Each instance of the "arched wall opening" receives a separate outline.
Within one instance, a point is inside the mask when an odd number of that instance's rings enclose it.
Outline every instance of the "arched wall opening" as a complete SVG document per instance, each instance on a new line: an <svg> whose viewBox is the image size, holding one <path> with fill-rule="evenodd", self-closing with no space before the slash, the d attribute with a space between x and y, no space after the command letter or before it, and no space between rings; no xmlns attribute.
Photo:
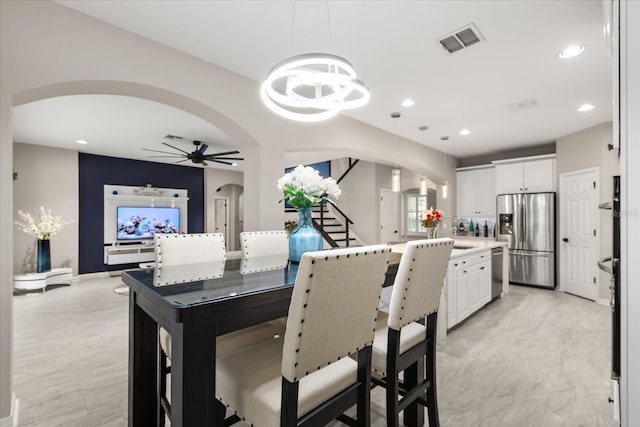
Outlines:
<svg viewBox="0 0 640 427"><path fill-rule="evenodd" d="M211 204L206 201L212 196L205 191L206 183L210 178L243 184L243 173L210 168L202 169L90 155L71 150L57 149L40 145L18 144L14 146L14 160L18 169L25 172L14 184L14 210L21 209L35 214L40 205L53 209L54 214L70 219L74 222L61 231L60 235L53 238L53 261L61 266L72 267L74 275L95 272L116 270L131 267L127 265L107 265L104 259L103 236L97 235L103 221L108 221L100 214L99 195L102 184L132 185L136 186L152 183L155 187L176 188L189 188L190 196L188 213L189 219L189 232L209 232L207 216ZM92 94L136 97L164 104L187 112L233 135L233 143L240 148L258 145L238 125L210 107L192 99L160 88L128 82L106 81L77 81L45 86L16 93L12 98L13 105L17 106L55 97ZM12 242L14 249L14 273L24 273L23 262L34 244L32 236L17 232ZM47 159L53 156L59 161L54 167ZM54 172L58 177L55 183L48 179ZM23 194L32 194L27 199Z"/></svg>

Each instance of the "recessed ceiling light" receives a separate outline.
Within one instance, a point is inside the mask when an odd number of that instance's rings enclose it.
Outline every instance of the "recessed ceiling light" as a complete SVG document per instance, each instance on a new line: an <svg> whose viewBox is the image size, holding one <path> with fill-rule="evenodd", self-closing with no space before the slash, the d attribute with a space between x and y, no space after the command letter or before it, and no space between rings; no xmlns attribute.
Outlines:
<svg viewBox="0 0 640 427"><path fill-rule="evenodd" d="M558 55L559 58L565 59L569 58L574 57L580 54L586 49L586 45L573 45L568 47L561 51Z"/></svg>
<svg viewBox="0 0 640 427"><path fill-rule="evenodd" d="M80 139L75 141L77 144L85 145L88 144L88 141Z"/></svg>
<svg viewBox="0 0 640 427"><path fill-rule="evenodd" d="M472 132L468 129L462 129L459 133L460 135L465 136L470 134Z"/></svg>
<svg viewBox="0 0 640 427"><path fill-rule="evenodd" d="M577 110L577 111L582 112L586 112L594 109L595 107L595 105L591 104L582 104Z"/></svg>
<svg viewBox="0 0 640 427"><path fill-rule="evenodd" d="M416 104L414 100L410 98L406 98L401 102L401 106L406 107L410 107Z"/></svg>
<svg viewBox="0 0 640 427"><path fill-rule="evenodd" d="M238 163L234 162L232 164L233 168L234 167L238 166Z"/></svg>
<svg viewBox="0 0 640 427"><path fill-rule="evenodd" d="M440 139L443 141L445 141L449 140L449 136L442 136Z"/></svg>

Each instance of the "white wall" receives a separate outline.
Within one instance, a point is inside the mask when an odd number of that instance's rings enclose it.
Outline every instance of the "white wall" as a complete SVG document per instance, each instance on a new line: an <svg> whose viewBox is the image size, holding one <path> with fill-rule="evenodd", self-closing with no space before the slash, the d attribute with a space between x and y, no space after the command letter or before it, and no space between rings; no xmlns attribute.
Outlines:
<svg viewBox="0 0 640 427"><path fill-rule="evenodd" d="M594 167L598 167L600 171L599 182L600 180L599 202L612 201L612 177L619 174L619 166L617 156L617 150L609 151L607 145L613 143L613 122L607 122L558 139L556 145L556 171L558 176L563 173L575 171ZM598 258L610 256L612 249L612 226L611 211L599 210L600 245ZM598 270L599 298L608 300L610 295L609 285L610 281L610 275Z"/></svg>
<svg viewBox="0 0 640 427"><path fill-rule="evenodd" d="M376 221L375 213L379 211L379 203L376 195L377 191L375 179L375 164L367 161L360 161L339 184L342 191L340 198L336 201L336 205L349 217L355 222L350 228L360 239L365 244L374 244L378 242L378 225ZM332 161L332 176L336 179L342 175L344 169L339 161Z"/></svg>
<svg viewBox="0 0 640 427"><path fill-rule="evenodd" d="M21 219L17 214L18 209L30 213L37 222L40 206L52 210L53 215L62 217L73 222L67 225L57 234L51 238L51 267L71 267L75 276L78 271L78 246L79 210L78 151L69 150L25 144L14 144L14 168L18 174L18 178L14 183L14 203L15 219ZM36 271L36 237L20 231L15 225L13 270L16 274Z"/></svg>

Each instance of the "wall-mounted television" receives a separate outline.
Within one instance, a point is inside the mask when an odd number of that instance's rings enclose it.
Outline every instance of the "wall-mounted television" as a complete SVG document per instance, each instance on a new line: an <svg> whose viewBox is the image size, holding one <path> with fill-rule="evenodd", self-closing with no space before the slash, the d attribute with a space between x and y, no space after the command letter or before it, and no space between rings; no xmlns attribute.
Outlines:
<svg viewBox="0 0 640 427"><path fill-rule="evenodd" d="M180 231L180 208L171 207L117 206L117 240L133 240L152 239L155 234L178 234Z"/></svg>

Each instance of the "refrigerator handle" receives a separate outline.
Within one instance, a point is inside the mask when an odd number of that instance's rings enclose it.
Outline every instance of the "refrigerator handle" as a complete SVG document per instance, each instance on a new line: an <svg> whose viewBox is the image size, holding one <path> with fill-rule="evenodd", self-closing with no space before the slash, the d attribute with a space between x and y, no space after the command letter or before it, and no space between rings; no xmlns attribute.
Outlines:
<svg viewBox="0 0 640 427"><path fill-rule="evenodd" d="M526 194L522 194L521 197L522 197L520 206L521 216L521 220L520 224L521 228L521 236L520 238L522 243L526 242L526 219L527 221L526 214Z"/></svg>

